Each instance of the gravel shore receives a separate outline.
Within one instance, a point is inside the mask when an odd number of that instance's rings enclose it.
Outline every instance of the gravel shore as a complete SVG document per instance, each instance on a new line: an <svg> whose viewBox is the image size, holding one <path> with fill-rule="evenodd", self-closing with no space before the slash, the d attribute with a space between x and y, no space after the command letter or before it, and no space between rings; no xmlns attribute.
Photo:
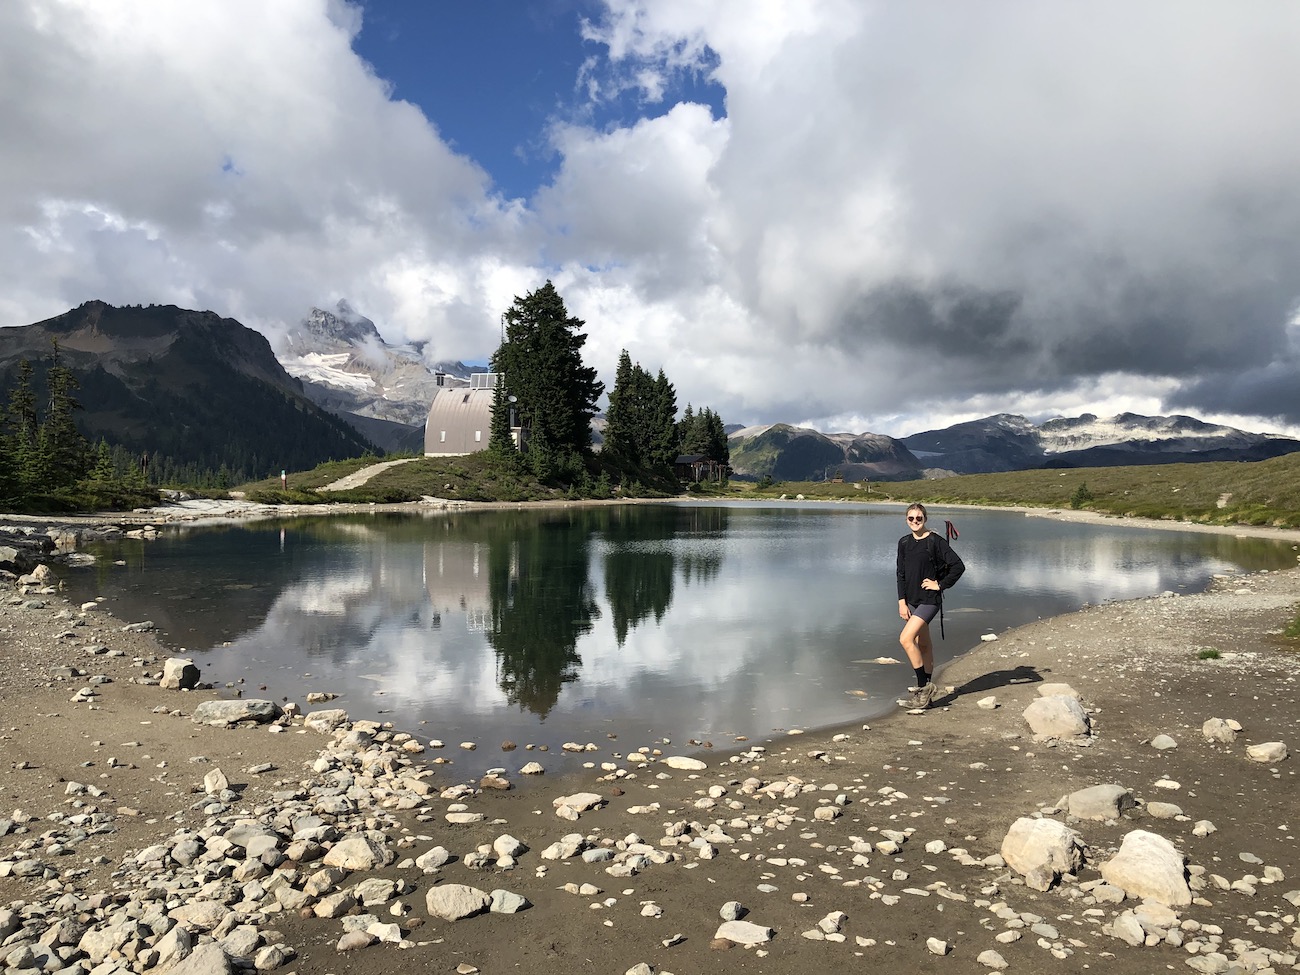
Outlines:
<svg viewBox="0 0 1300 975"><path fill-rule="evenodd" d="M740 745L731 753L687 753L660 742L599 741L583 758L591 767L561 777L559 755L537 754L544 775L464 781L430 761L436 728L395 729L306 700L257 703L257 688L168 690L157 685L171 651L98 605L72 606L37 580L0 597L0 972L296 971L381 973L399 964L429 971L788 972L870 965L915 972L1258 971L1296 970L1300 941L1297 782L1296 642L1281 635L1300 605L1300 570L1219 578L1207 593L1109 604L1009 631L948 666L940 682L953 688L929 711ZM1134 834L1153 835L1176 852L1178 877L1162 887L1115 879ZM1075 837L1039 863L1013 840L1027 831ZM1084 721L1081 727L1034 733L1041 702ZM222 700L253 715L227 724L205 702Z"/></svg>

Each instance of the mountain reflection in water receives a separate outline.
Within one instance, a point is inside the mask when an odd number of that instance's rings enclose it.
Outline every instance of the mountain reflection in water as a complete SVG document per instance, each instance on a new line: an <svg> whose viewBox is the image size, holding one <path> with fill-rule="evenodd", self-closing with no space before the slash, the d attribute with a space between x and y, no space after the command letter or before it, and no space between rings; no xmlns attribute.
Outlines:
<svg viewBox="0 0 1300 975"><path fill-rule="evenodd" d="M153 619L171 644L195 655L207 681L247 680L262 695L301 701L308 690L332 691L355 718L382 715L401 727L448 740L495 738L551 743L619 736L635 743L763 736L779 728L822 726L869 716L887 708L911 677L898 647L893 562L902 509L859 505L675 503L406 515L339 516L169 531L154 542L128 540L100 547L97 567L64 572L73 599L103 597L126 620ZM947 601L947 640L937 644L941 661L978 645L980 635L1099 601L1202 588L1213 572L1287 567L1296 559L1289 544L1228 536L1077 525L1008 513L960 511L958 548L970 569ZM460 766L519 765L525 762L488 751L455 757Z"/></svg>

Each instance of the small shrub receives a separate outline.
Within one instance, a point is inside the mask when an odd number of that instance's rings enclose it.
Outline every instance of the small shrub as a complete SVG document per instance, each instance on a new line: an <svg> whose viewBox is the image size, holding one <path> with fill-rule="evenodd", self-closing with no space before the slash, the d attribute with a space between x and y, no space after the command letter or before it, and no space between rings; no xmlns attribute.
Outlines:
<svg viewBox="0 0 1300 975"><path fill-rule="evenodd" d="M1289 639L1300 639L1300 615L1296 615L1289 623L1283 631L1284 636Z"/></svg>
<svg viewBox="0 0 1300 975"><path fill-rule="evenodd" d="M1073 494L1070 499L1070 504L1072 509L1078 510L1088 503L1095 499L1085 482L1080 484Z"/></svg>
<svg viewBox="0 0 1300 975"><path fill-rule="evenodd" d="M1220 651L1214 648L1207 648L1199 650L1197 656L1199 660L1216 660L1221 658L1221 654Z"/></svg>

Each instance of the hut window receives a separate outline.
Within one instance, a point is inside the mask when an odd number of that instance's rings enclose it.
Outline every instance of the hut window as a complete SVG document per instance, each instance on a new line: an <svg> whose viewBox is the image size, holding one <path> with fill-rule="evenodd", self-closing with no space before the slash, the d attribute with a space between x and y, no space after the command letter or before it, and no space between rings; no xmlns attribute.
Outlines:
<svg viewBox="0 0 1300 975"><path fill-rule="evenodd" d="M481 442L481 430L475 432L475 442Z"/></svg>
<svg viewBox="0 0 1300 975"><path fill-rule="evenodd" d="M445 443L446 441L446 430L442 430L440 436L440 442Z"/></svg>

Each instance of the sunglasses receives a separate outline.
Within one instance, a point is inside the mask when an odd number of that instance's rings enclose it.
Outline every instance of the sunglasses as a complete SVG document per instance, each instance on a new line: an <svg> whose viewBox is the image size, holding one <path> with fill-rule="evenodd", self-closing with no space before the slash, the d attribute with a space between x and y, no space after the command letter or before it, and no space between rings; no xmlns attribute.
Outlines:
<svg viewBox="0 0 1300 975"><path fill-rule="evenodd" d="M908 515L910 516L906 516L906 520L910 523L923 523L925 520L925 518L921 516L912 516Z"/></svg>

